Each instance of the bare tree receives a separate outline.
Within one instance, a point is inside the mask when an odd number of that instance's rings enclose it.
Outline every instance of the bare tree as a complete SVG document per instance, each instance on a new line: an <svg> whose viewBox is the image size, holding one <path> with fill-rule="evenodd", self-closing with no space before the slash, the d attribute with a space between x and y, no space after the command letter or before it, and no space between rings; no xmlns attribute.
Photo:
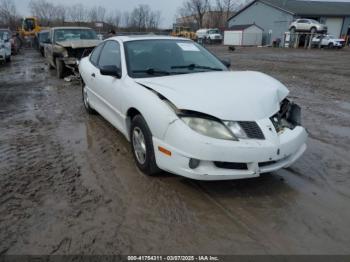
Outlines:
<svg viewBox="0 0 350 262"><path fill-rule="evenodd" d="M189 16L193 17L197 24L197 27L202 28L203 26L204 15L208 12L210 8L210 4L209 0L186 0L183 4L183 5L179 10L180 15L183 17Z"/></svg>
<svg viewBox="0 0 350 262"><path fill-rule="evenodd" d="M29 7L33 16L40 18L41 24L48 25L48 26L56 24L61 24L65 21L67 13L67 10L65 6L61 5L56 5L52 3L45 0L31 0L29 4Z"/></svg>
<svg viewBox="0 0 350 262"><path fill-rule="evenodd" d="M14 0L0 0L0 24L7 26L11 28L16 28L17 14L17 12L16 7L13 1Z"/></svg>
<svg viewBox="0 0 350 262"><path fill-rule="evenodd" d="M89 18L90 22L104 22L105 20L106 13L106 9L104 7L100 6L94 6L96 7L92 7L89 12Z"/></svg>
<svg viewBox="0 0 350 262"><path fill-rule="evenodd" d="M115 10L115 11L110 12L106 19L106 22L114 26L114 27L118 29L121 25L122 21L122 15L120 11L119 10Z"/></svg>
<svg viewBox="0 0 350 262"><path fill-rule="evenodd" d="M68 16L71 21L77 23L86 22L88 18L88 12L84 5L80 4L77 4L68 9Z"/></svg>

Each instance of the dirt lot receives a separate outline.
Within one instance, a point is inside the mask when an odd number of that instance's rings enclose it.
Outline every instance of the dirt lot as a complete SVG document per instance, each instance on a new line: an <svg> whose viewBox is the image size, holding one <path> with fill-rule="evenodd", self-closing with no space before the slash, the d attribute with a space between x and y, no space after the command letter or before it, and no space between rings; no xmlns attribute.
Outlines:
<svg viewBox="0 0 350 262"><path fill-rule="evenodd" d="M125 138L107 122L99 116L90 116L85 113L81 100L81 90L79 85L57 80L54 73L49 71L36 51L28 50L15 58L11 65L0 66L0 254L172 254L350 254L350 70L349 66L350 50L291 50L260 48L239 49L232 53L221 47L211 47L218 56L231 58L233 70L257 70L270 74L285 83L290 89L292 98L302 106L304 123L310 134L307 153L289 169L280 171L255 179L225 182L198 182L167 174L152 179L139 173L134 164L129 145Z"/></svg>

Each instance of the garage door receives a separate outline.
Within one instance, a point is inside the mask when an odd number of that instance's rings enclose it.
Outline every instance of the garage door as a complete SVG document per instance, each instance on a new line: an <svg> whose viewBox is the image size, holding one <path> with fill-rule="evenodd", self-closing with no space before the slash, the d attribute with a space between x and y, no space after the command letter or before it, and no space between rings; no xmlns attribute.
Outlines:
<svg viewBox="0 0 350 262"><path fill-rule="evenodd" d="M328 28L328 34L334 35L336 37L340 37L343 22L343 18L327 18L326 23L326 24Z"/></svg>

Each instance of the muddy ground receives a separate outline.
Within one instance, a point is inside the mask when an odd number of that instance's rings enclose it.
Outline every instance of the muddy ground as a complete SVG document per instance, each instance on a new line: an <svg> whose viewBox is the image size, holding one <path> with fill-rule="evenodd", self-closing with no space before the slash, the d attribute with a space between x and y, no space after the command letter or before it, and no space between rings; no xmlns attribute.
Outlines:
<svg viewBox="0 0 350 262"><path fill-rule="evenodd" d="M307 153L289 169L267 174L257 179L223 182L199 182L167 174L152 178L144 176L136 169L128 143L122 135L99 115L90 116L85 113L81 100L81 90L79 85L57 80L54 73L45 66L44 61L36 51L28 50L13 59L12 65L0 66L0 254L204 254L350 254L350 70L349 66L350 50L297 50L258 48L239 49L232 53L221 47L210 47L219 57L231 58L233 70L256 70L265 72L284 82L290 89L292 98L302 106L304 123L310 134Z"/></svg>

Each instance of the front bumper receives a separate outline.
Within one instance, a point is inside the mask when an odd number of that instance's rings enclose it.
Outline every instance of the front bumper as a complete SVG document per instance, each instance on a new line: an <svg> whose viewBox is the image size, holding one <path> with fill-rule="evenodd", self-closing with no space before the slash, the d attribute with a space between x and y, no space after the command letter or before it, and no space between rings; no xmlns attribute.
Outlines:
<svg viewBox="0 0 350 262"><path fill-rule="evenodd" d="M188 128L180 119L171 124L163 140L155 138L153 140L157 165L163 170L186 177L199 180L228 180L258 177L262 173L271 172L291 165L306 151L306 145L307 133L303 127L297 127L293 130L287 129L281 134L277 134L270 121L267 120L258 122L266 138L265 140L251 140L231 141L214 139L202 136ZM243 169L226 168L218 167L214 162L237 163L243 163L247 167ZM191 169L189 165L190 158L200 160L200 164L197 168ZM159 146L171 151L171 156L165 155L158 150Z"/></svg>

